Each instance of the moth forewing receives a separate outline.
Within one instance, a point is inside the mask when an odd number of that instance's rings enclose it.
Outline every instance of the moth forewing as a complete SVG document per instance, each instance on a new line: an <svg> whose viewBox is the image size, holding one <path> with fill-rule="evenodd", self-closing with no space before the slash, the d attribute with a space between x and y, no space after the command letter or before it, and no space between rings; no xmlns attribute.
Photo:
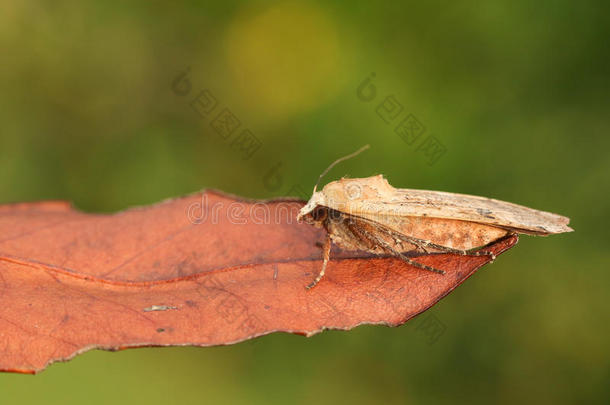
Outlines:
<svg viewBox="0 0 610 405"><path fill-rule="evenodd" d="M350 250L362 250L374 253L388 253L401 258L416 267L439 273L444 271L426 266L406 257L402 253L414 250L426 252L446 252L467 255L492 255L488 252L476 250L512 233L524 233L538 235L544 235L573 231L567 226L570 218L494 199L461 194L423 190L397 189L391 186L382 175L365 178L343 179L329 183L320 191L315 191L309 201L300 211L297 218L319 227L324 227L329 235L325 247L323 270L308 288L314 287L324 274L330 251L330 239L341 247Z"/></svg>
<svg viewBox="0 0 610 405"><path fill-rule="evenodd" d="M408 189L395 189L381 175L358 179L343 179L327 184L320 193L324 194L324 200L329 207L358 216L362 216L376 220L387 217L416 217L458 220L483 224L529 234L543 235L573 231L568 225L570 218L495 199L456 193Z"/></svg>

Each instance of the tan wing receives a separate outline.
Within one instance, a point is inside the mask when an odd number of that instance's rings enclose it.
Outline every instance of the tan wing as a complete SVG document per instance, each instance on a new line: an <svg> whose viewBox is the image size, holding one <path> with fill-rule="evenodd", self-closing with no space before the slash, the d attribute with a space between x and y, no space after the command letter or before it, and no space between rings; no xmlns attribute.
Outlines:
<svg viewBox="0 0 610 405"><path fill-rule="evenodd" d="M374 220L384 216L405 216L438 218L460 220L495 226L521 233L540 235L545 235L574 231L568 226L569 218L511 203L488 198L455 193L409 189L397 189L391 186L382 175L358 179L343 179L327 184L322 191L328 207Z"/></svg>

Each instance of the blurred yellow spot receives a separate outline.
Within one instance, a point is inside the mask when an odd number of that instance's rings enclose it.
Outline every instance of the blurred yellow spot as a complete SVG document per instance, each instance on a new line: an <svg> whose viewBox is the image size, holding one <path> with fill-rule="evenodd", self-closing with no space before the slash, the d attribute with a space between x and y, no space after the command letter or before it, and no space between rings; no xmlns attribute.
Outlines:
<svg viewBox="0 0 610 405"><path fill-rule="evenodd" d="M251 108L258 108L266 113L285 116L311 109L331 99L339 89L340 77L340 59L337 35L332 21L317 6L298 3L280 3L260 14L243 13L233 21L228 32L226 45L228 62L234 77L235 85L245 98Z"/></svg>

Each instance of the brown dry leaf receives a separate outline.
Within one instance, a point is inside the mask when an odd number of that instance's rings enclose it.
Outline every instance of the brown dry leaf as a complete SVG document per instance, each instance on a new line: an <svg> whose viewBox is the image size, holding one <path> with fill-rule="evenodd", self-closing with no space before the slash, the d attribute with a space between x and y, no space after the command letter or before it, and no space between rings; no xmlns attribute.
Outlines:
<svg viewBox="0 0 610 405"><path fill-rule="evenodd" d="M419 257L418 261L448 271L444 276L416 269L395 258L374 257L356 252L342 252L335 248L325 279L311 291L304 289L321 267L321 252L316 243L323 240L323 231L294 221L303 202L295 200L247 201L213 191L207 192L110 215L85 214L72 209L69 204L57 202L15 204L0 206L0 370L28 373L41 371L52 362L66 360L93 348L113 350L130 347L185 345L203 346L229 344L278 331L295 333L309 336L326 329L349 329L362 324L399 325L430 307L490 260L486 257L467 257L444 254ZM512 235L489 248L497 255L515 245L518 237Z"/></svg>

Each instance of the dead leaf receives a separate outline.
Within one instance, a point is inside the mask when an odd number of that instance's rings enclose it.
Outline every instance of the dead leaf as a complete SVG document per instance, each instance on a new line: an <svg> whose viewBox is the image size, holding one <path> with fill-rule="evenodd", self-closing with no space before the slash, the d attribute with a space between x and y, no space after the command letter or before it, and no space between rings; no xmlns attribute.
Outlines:
<svg viewBox="0 0 610 405"><path fill-rule="evenodd" d="M448 271L444 276L416 269L397 259L374 257L362 253L342 252L335 248L324 280L312 291L304 289L317 273L321 264L321 250L315 243L323 240L323 231L296 222L295 217L304 202L295 200L247 201L213 191L193 195L111 215L81 213L62 202L25 203L0 206L0 370L35 374L54 361L64 361L92 348L114 350L131 347L184 345L205 346L230 344L274 332L282 331L310 336L325 329L348 330L360 324L399 325L430 307L489 261L488 257L466 257L444 254L419 257L420 262ZM490 248L497 256L519 240L514 236L497 243Z"/></svg>

